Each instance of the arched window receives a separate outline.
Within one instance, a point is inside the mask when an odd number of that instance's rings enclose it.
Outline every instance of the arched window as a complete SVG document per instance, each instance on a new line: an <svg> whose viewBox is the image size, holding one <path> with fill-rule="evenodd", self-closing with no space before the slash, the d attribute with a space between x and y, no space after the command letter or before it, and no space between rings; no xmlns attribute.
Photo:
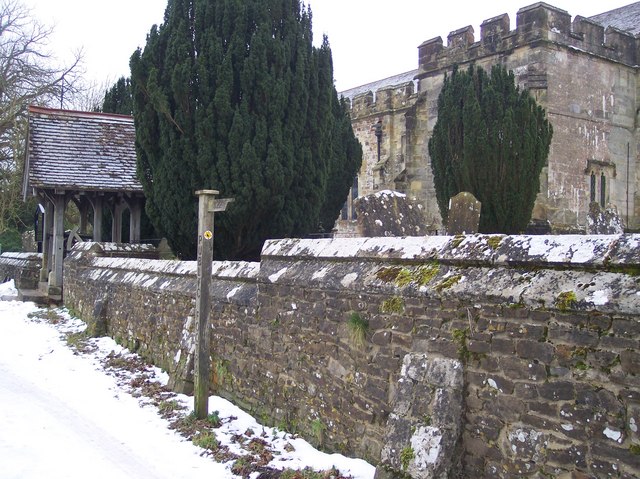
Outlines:
<svg viewBox="0 0 640 479"><path fill-rule="evenodd" d="M346 202L344 203L341 214L341 220L353 220L357 219L357 214L355 206L355 201L357 198L359 193L358 190L358 178L359 177L355 176L353 182L349 195Z"/></svg>
<svg viewBox="0 0 640 479"><path fill-rule="evenodd" d="M606 208L607 204L611 201L610 195L608 189L615 185L616 171L616 165L610 161L590 159L587 163L584 173L588 175L589 191L589 195L590 203L597 202L602 208Z"/></svg>

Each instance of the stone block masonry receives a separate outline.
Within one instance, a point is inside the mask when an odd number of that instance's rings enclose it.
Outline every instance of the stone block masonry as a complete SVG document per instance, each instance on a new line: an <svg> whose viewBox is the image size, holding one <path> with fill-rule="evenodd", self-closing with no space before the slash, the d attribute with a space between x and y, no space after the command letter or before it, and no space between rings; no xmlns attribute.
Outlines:
<svg viewBox="0 0 640 479"><path fill-rule="evenodd" d="M38 253L7 252L0 255L0 280L5 281L13 279L17 288L22 289L37 289L39 280L40 269L42 261L42 254Z"/></svg>
<svg viewBox="0 0 640 479"><path fill-rule="evenodd" d="M438 117L438 99L445 77L456 67L463 71L473 64L488 71L495 65L501 65L513 72L518 87L528 91L545 110L554 130L549 156L540 176L540 189L532 215L531 232L574 233L586 231L590 204L597 200L603 208L611 206L617 210L629 232L640 229L640 189L637 113L640 106L638 65L640 49L635 35L640 9L636 2L609 14L588 19L577 15L572 19L570 13L543 2L537 2L517 10L515 30L510 30L510 19L505 13L483 21L477 40L472 26L463 26L451 32L445 40L440 37L430 39L419 45L416 70L341 92L351 100L351 121L353 129L363 148L363 162L358 177L358 193L363 196L387 189L401 192L421 203L431 230L443 230L436 198L428 144ZM628 31L622 31L609 25L615 19L623 19ZM373 124L382 126L378 138L372 128Z"/></svg>
<svg viewBox="0 0 640 479"><path fill-rule="evenodd" d="M212 380L215 393L228 398L263 420L299 433L322 448L364 458L378 464L383 450L386 463L420 478L436 446L419 452L415 433L404 447L386 448L393 416L416 422L415 428L403 422L403 431L428 431L431 439L454 435L451 446L437 448L452 456L433 458L433 464L448 464L448 474L463 477L637 477L640 473L640 384L639 378L640 296L640 235L585 236L470 236L447 237L369 238L322 240L276 240L265 243L260 263L214 262L212 288ZM196 263L104 257L99 243L75 250L65 261L65 304L91 324L98 324L114 337L168 371L175 387L187 391L191 380ZM456 411L420 401L423 393L436 398L433 378L426 382L412 374L411 401L401 396L408 357L428 361L458 361L462 366L461 404ZM441 419L444 414L461 418L456 428ZM448 426L446 435L437 428Z"/></svg>

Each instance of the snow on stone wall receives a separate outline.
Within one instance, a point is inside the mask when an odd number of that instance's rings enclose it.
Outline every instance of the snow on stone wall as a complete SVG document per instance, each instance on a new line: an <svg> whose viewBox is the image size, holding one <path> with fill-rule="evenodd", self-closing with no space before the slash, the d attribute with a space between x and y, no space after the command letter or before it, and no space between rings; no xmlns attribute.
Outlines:
<svg viewBox="0 0 640 479"><path fill-rule="evenodd" d="M26 289L37 289L39 280L40 271L42 260L42 254L29 252L5 252L0 257L0 281L4 282L10 279L13 279L17 288Z"/></svg>
<svg viewBox="0 0 640 479"><path fill-rule="evenodd" d="M378 462L388 439L388 420L397 405L403 360L408 356L460 362L464 384L462 423L457 433L461 442L448 468L464 477L519 477L581 473L602 478L609 474L630 478L637 476L640 412L640 343L640 235L585 236L531 236L473 235L452 237L368 238L321 240L285 239L266 242L260 263L215 263L212 286L212 364L214 391L261 417L300 433L329 450L337 450ZM65 303L91 322L100 301L99 313L113 335L168 370L176 387L188 390L193 352L193 315L195 292L194 263L104 258L97 247L74 252L65 263ZM432 447L418 448L417 437L432 437L442 418L431 421L419 400L412 403L415 432L396 458L385 455L387 464L419 470L431 456ZM415 388L426 386L418 379Z"/></svg>

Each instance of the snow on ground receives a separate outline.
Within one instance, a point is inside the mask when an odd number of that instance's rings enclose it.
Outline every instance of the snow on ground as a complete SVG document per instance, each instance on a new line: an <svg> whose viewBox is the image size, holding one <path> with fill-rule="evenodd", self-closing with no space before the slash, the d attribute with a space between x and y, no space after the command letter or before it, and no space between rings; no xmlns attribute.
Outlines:
<svg viewBox="0 0 640 479"><path fill-rule="evenodd" d="M232 460L222 464L169 427L169 422L159 416L157 407L143 397L135 397L122 385L122 378L104 368L105 358L129 354L109 338L93 339L90 353L74 351L63 338L64 334L82 331L85 324L59 309L53 314L30 303L4 300L0 302L0 476L4 479L71 479L91 477L97 479L232 478L238 477L231 472ZM211 396L209 403L210 412L217 411L224 425L214 430L217 440L232 452L241 452L236 438L250 430L268 443L274 458L268 465L275 468L327 470L334 466L344 475L350 475L355 479L371 479L374 474L374 467L361 460L325 454L314 449L304 440L272 428L262 427L253 418L222 398ZM12 282L0 285L0 298L15 295ZM193 398L178 394L174 401L192 409ZM155 380L166 383L166 375L154 368ZM255 478L260 474L254 471L249 477ZM55 319L62 314L64 320Z"/></svg>

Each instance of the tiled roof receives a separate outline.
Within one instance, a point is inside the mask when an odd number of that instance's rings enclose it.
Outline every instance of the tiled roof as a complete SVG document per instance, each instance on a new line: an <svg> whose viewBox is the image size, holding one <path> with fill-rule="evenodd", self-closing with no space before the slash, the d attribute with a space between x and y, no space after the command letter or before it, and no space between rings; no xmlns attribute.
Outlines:
<svg viewBox="0 0 640 479"><path fill-rule="evenodd" d="M110 114L61 110L29 106L29 127L27 153L25 164L27 171L25 194L30 194L32 189L55 189L85 191L115 191L142 192L142 186L137 178L136 171L135 131L133 118L129 116Z"/></svg>
<svg viewBox="0 0 640 479"><path fill-rule="evenodd" d="M610 26L629 33L633 35L638 35L640 32L640 1L629 5L625 6L606 12L590 17L589 19L605 27L606 28Z"/></svg>
<svg viewBox="0 0 640 479"><path fill-rule="evenodd" d="M413 70L408 72L407 72L390 77L340 92L339 95L343 96L352 100L359 95L370 91L375 93L376 92L387 87L393 86L413 81L415 76L418 74L419 70Z"/></svg>

